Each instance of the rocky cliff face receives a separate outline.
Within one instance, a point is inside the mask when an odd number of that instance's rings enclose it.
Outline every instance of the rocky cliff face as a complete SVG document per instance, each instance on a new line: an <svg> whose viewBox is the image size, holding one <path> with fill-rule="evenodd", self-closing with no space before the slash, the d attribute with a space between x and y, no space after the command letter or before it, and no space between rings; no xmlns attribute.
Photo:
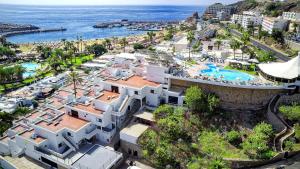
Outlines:
<svg viewBox="0 0 300 169"><path fill-rule="evenodd" d="M232 6L236 9L236 13L242 13L243 11L252 10L260 11L262 13L269 16L274 16L274 17L278 16L282 14L282 12L300 12L300 0L288 0L285 2L274 2L271 0L243 0L245 1L240 1L236 3L228 5L231 6Z"/></svg>

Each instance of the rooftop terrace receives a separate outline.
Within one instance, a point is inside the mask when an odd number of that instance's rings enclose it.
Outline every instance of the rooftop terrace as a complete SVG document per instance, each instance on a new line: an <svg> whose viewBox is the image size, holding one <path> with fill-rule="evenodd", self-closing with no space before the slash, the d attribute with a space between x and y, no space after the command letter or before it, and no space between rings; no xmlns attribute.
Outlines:
<svg viewBox="0 0 300 169"><path fill-rule="evenodd" d="M53 121L52 123L49 123L45 121L41 121L36 124L38 126L47 129L51 131L56 132L60 130L66 128L75 131L79 130L81 128L89 123L90 122L77 118L73 117L67 114L64 114L59 118L60 120Z"/></svg>
<svg viewBox="0 0 300 169"><path fill-rule="evenodd" d="M102 96L101 94L101 96L97 98L97 100L108 103L110 103L118 98L119 98L120 94L108 91L101 91Z"/></svg>
<svg viewBox="0 0 300 169"><path fill-rule="evenodd" d="M46 140L46 139L39 136L33 137L32 137L34 133L34 130L30 130L25 132L21 134L20 135L20 136L26 139L33 141L38 144Z"/></svg>
<svg viewBox="0 0 300 169"><path fill-rule="evenodd" d="M120 80L106 80L109 82L122 85L129 86L129 87L142 88L146 86L155 87L157 87L161 84L157 83L147 80L140 76L135 75L131 77L130 77L126 80L118 79Z"/></svg>

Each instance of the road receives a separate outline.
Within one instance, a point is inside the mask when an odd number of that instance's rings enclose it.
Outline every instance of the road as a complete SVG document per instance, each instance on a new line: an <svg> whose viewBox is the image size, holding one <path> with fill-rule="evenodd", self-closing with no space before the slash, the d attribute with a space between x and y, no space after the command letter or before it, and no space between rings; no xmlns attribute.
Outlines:
<svg viewBox="0 0 300 169"><path fill-rule="evenodd" d="M273 49L273 48L270 47L258 41L253 39L252 37L250 40L253 45L260 49L262 49L268 51L269 51L275 54L274 57L283 61L287 61L291 59L287 56L289 55L283 54L283 53ZM241 33L236 30L231 29L230 31L234 36L241 37L242 35Z"/></svg>

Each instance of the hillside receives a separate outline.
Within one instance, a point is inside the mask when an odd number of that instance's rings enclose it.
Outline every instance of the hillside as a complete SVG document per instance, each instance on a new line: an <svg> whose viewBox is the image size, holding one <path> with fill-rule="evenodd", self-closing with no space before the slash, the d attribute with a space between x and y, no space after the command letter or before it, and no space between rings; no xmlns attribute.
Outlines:
<svg viewBox="0 0 300 169"><path fill-rule="evenodd" d="M228 5L231 6L232 6L236 9L236 13L242 13L242 11L251 10L257 10L261 12L266 15L270 16L274 16L274 17L278 16L282 14L282 12L300 12L300 0L288 0L285 2L275 2L268 0L246 0L244 1L240 1L236 3Z"/></svg>

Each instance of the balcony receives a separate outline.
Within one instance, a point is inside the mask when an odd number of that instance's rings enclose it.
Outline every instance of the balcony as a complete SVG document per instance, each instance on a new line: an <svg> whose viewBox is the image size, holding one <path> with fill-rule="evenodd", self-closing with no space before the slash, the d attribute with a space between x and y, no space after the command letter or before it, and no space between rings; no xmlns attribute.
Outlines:
<svg viewBox="0 0 300 169"><path fill-rule="evenodd" d="M86 136L86 139L90 139L97 134L97 127L95 124L92 128L88 129L87 128L85 132Z"/></svg>

